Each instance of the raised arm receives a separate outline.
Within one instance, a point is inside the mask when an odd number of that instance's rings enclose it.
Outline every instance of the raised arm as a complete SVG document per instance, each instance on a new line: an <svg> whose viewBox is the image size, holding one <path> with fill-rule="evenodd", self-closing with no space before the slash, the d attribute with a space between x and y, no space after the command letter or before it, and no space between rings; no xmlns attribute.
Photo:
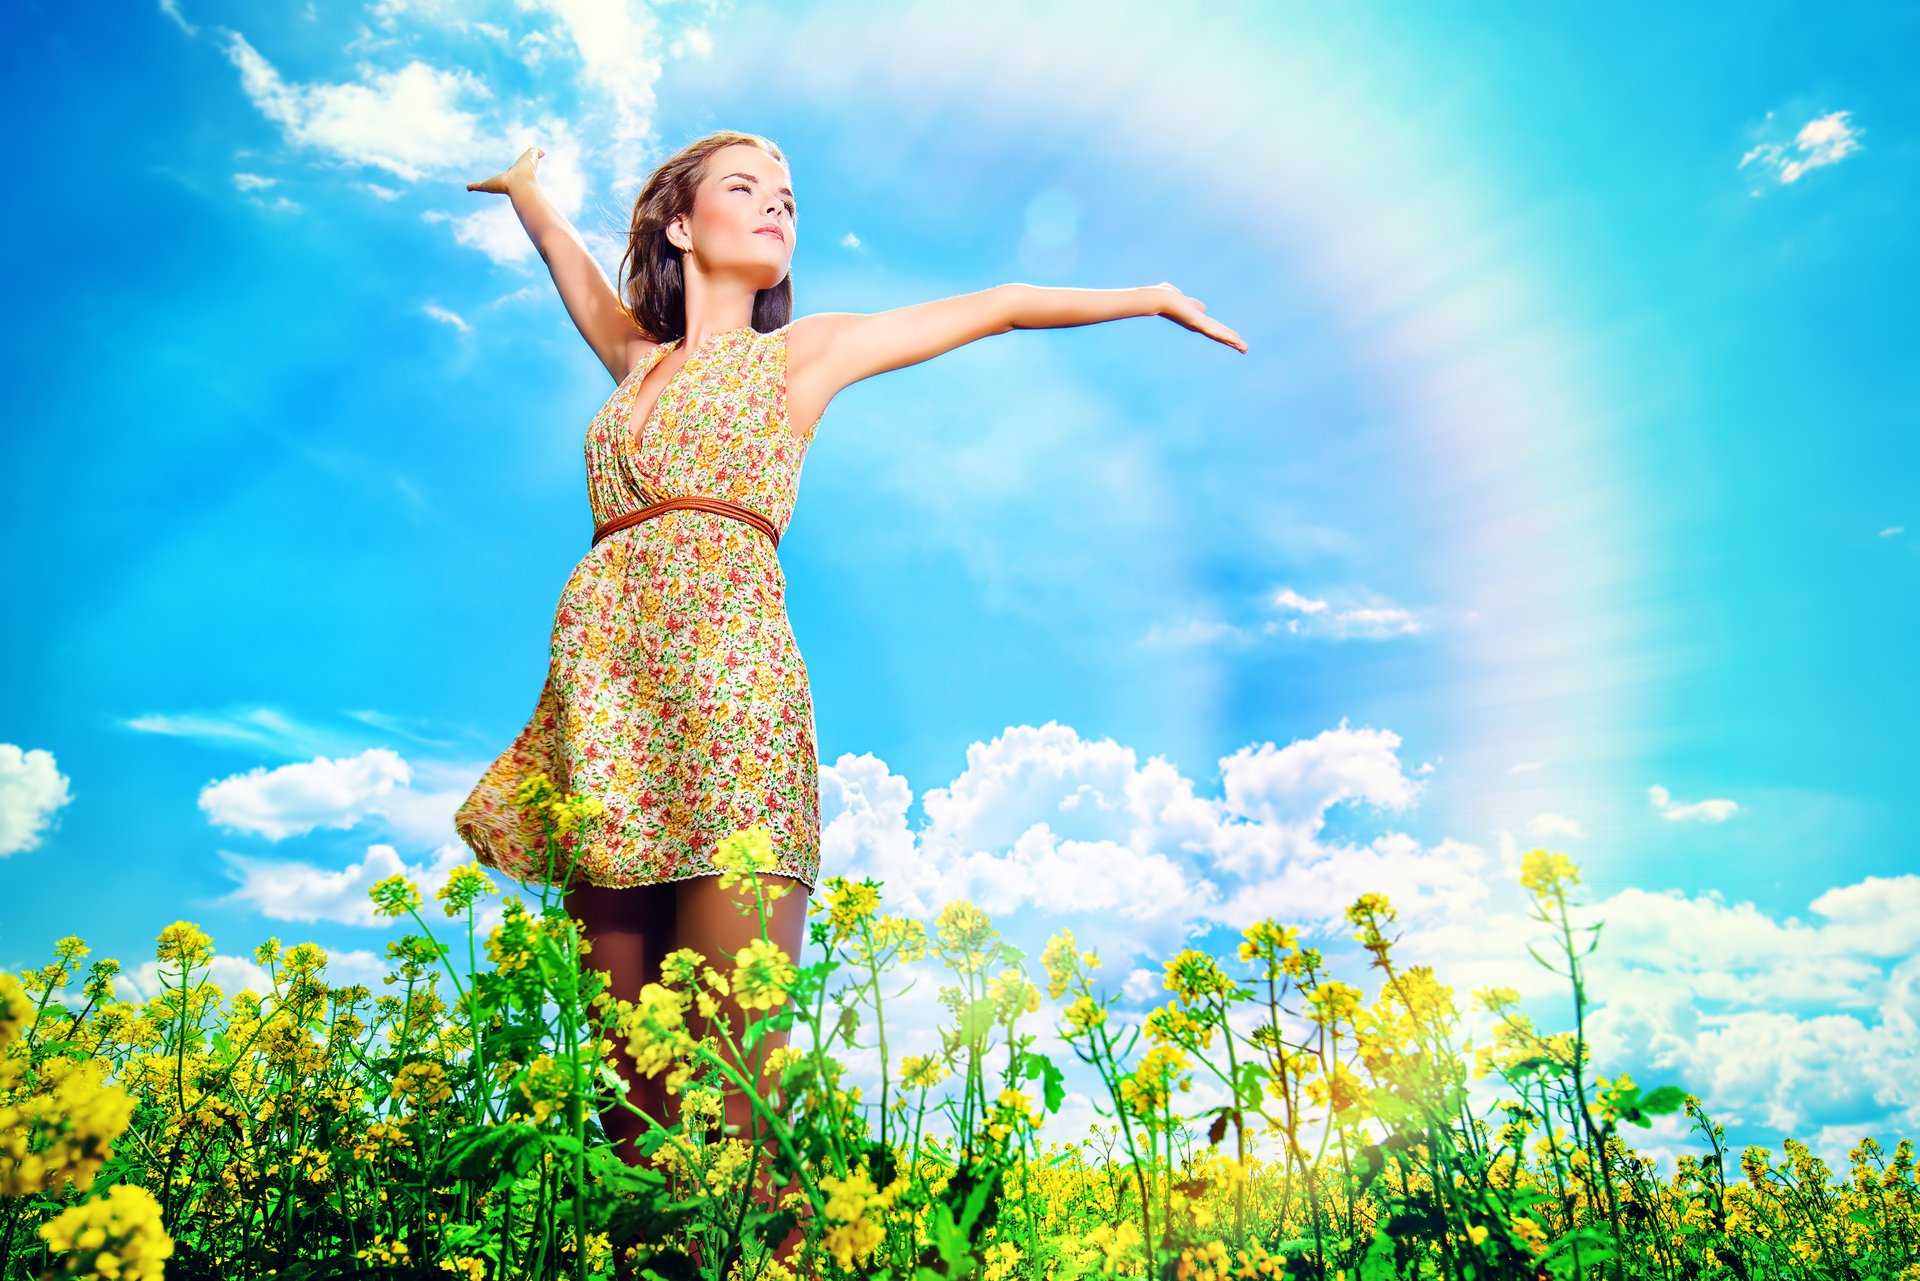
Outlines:
<svg viewBox="0 0 1920 1281"><path fill-rule="evenodd" d="M529 147L508 170L482 182L468 184L468 190L508 194L519 219L546 265L569 315L579 332L616 381L624 378L650 341L635 326L621 305L615 289L578 234L537 183L534 166L544 150Z"/></svg>
<svg viewBox="0 0 1920 1281"><path fill-rule="evenodd" d="M822 408L840 389L876 374L916 364L978 339L1016 329L1073 327L1134 316L1161 315L1245 353L1246 346L1235 332L1204 315L1205 306L1169 284L1135 288L1083 289L1008 283L980 291L869 314L840 312L815 313L795 320L789 333L790 395L794 402Z"/></svg>

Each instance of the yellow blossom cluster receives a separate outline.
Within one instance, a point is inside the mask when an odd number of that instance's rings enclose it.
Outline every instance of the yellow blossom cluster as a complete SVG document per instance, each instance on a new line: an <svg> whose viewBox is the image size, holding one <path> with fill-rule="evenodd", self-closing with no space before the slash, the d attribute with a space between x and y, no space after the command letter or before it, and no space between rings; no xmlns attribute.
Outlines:
<svg viewBox="0 0 1920 1281"><path fill-rule="evenodd" d="M174 1243L162 1224L160 1205L146 1188L119 1182L105 1195L68 1207L38 1230L50 1250L62 1255L46 1278L111 1278L115 1281L158 1281L165 1276L165 1260L173 1254Z"/></svg>

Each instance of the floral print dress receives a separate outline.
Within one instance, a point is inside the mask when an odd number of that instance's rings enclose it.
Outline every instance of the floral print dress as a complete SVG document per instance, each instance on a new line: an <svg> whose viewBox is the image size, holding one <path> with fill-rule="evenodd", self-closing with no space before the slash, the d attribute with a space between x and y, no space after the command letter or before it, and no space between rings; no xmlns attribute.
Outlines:
<svg viewBox="0 0 1920 1281"><path fill-rule="evenodd" d="M564 585L554 618L548 674L531 720L489 768L455 814L455 827L481 863L527 883L627 887L718 874L711 857L719 840L740 828L763 824L771 833L778 872L818 885L819 805L815 727L808 678L786 611L784 573L771 539L744 521L709 511L679 507L615 532L586 552ZM633 406L648 370L685 339L661 344L640 360L589 424L585 447L588 494L595 526L663 497L716 496L757 510L784 534L791 517L803 459L818 421L794 433L786 403L787 325L765 333L746 326L712 335L695 349L659 392L648 421L635 432ZM543 771L560 790L600 799L602 811L555 840L550 864L541 812L515 803L521 779Z"/></svg>

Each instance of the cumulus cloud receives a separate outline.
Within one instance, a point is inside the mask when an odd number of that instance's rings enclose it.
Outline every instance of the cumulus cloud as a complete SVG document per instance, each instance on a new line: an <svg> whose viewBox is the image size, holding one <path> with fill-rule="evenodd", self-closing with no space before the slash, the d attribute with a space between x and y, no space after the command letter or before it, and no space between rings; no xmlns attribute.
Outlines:
<svg viewBox="0 0 1920 1281"><path fill-rule="evenodd" d="M344 165L377 167L411 183L448 168L481 164L493 148L478 114L464 108L465 101L491 98L487 84L463 68L441 69L416 59L395 70L362 67L357 81L292 83L239 32L227 31L224 51L240 73L242 89L260 112L281 127L288 141Z"/></svg>
<svg viewBox="0 0 1920 1281"><path fill-rule="evenodd" d="M52 753L44 749L25 750L14 744L0 743L0 857L33 849L40 844L43 834L57 811L70 802L69 779L60 773Z"/></svg>
<svg viewBox="0 0 1920 1281"><path fill-rule="evenodd" d="M261 767L208 784L199 795L199 805L212 823L278 840L309 832L320 826L345 829L380 811L380 804L411 777L407 762L389 748L371 748L351 758L336 760L324 757L271 769Z"/></svg>
<svg viewBox="0 0 1920 1281"><path fill-rule="evenodd" d="M246 955L230 955L217 951L205 967L195 967L194 980L211 983L229 998L248 988L263 998L275 988L270 973L251 958L251 947ZM336 986L364 984L377 993L383 990L381 981L391 968L386 958L367 949L328 950L325 972L329 983ZM157 960L148 960L113 977L115 998L128 1001L145 1001L161 995L165 988L160 976L161 965ZM178 985L178 964L169 962L167 982Z"/></svg>
<svg viewBox="0 0 1920 1281"><path fill-rule="evenodd" d="M390 844L372 844L358 863L334 870L305 862L256 858L222 850L219 854L238 887L220 899L221 903L245 906L270 919L299 922L327 922L365 926L385 926L389 922L375 913L369 891L376 882L401 873L421 889L423 901L430 904L456 865L471 861L472 855L463 843L440 846L424 864L410 864Z"/></svg>

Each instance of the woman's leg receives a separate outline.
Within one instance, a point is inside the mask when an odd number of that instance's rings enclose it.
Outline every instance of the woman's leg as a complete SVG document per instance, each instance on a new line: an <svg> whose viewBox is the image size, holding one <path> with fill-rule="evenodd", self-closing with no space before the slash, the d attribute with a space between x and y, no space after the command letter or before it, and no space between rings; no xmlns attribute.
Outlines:
<svg viewBox="0 0 1920 1281"><path fill-rule="evenodd" d="M701 876L674 883L678 893L676 947L688 947L703 954L716 970L731 975L734 955L761 934L751 886L722 890L717 876ZM805 883L780 874L763 874L764 882L789 884L789 892L767 906L767 936L798 966L806 934L808 891ZM758 1081L758 1094L764 1099L777 1085L777 1077L765 1072L756 1079L752 1062L789 1043L788 1031L769 1032L739 1068L743 1076ZM744 1138L753 1131L752 1100L730 1089L724 1099L724 1121ZM736 1045L742 1038L749 1016L732 995L719 1001L719 1012L730 1024ZM805 1236L798 1226L775 1254L783 1262L789 1261ZM706 1022L695 1009L687 1013L690 1032L697 1038L706 1032ZM796 1180L779 1189L771 1201L759 1194L755 1199L772 1209L778 1206L779 1198L799 1187ZM769 1136L759 1170L765 1172L778 1144ZM754 1009L749 1015L757 1019L778 1012ZM763 1181L764 1173L756 1173L756 1187Z"/></svg>
<svg viewBox="0 0 1920 1281"><path fill-rule="evenodd" d="M568 891L562 901L592 944L582 967L609 972L611 996L635 1003L644 984L661 982L661 959L672 946L674 888L672 883L619 888L585 885ZM640 1073L619 1037L609 1037L616 1043L613 1057L618 1071L631 1087L627 1100L663 1125L672 1125L678 1102L674 1099L672 1116L663 1075L650 1077ZM650 1128L645 1120L618 1103L603 1110L600 1119L617 1154L632 1165L642 1161L633 1144Z"/></svg>

